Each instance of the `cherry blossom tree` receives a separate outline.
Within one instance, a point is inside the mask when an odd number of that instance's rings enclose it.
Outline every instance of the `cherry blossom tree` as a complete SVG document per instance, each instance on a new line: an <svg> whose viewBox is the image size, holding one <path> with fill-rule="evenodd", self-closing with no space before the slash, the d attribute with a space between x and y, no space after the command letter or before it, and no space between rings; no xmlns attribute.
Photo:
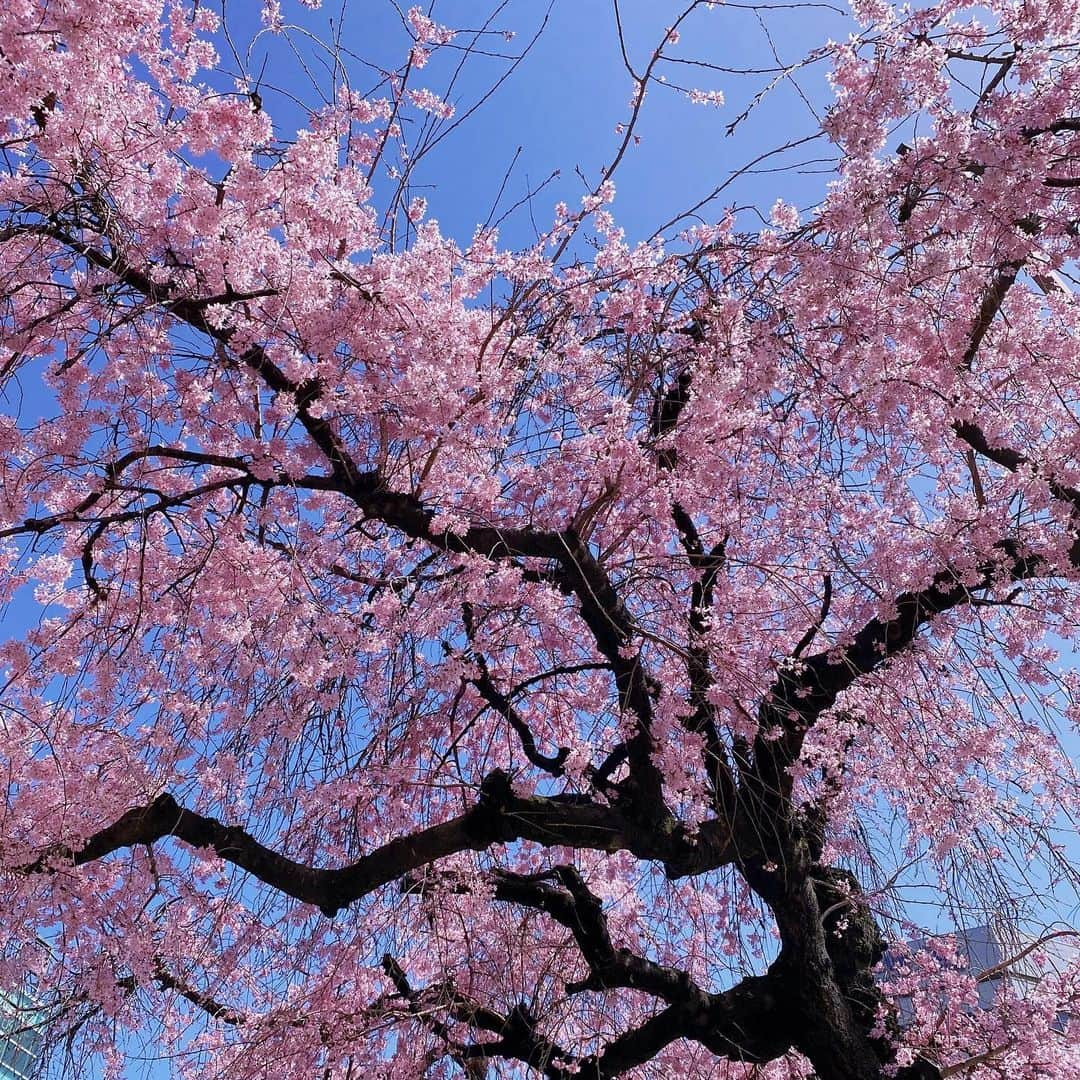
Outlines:
<svg viewBox="0 0 1080 1080"><path fill-rule="evenodd" d="M829 189L809 212L762 195L763 228L706 206L650 240L627 239L614 219L614 176L678 33L716 6L692 2L646 63L627 61L632 100L606 170L523 251L487 228L462 245L443 235L407 182L420 150L454 123L455 97L423 79L429 58L465 40L418 8L403 12L401 66L363 94L334 65L335 95L288 132L252 82L226 80L227 28L205 0L2 0L0 14L2 348L0 352L0 587L11 612L34 610L29 630L7 634L1 648L0 987L32 982L58 1067L125 1073L147 1050L187 1077L895 1077L1075 1078L1080 966L1052 968L1027 996L1007 990L987 1009L948 942L884 969L885 949L927 914L974 902L1050 922L1076 902L1073 830L1080 790L1066 750L1080 714L1073 650L1080 635L1080 319L1070 270L1080 250L1080 11L1078 0L947 0L914 10L858 2L849 39L817 51L834 88L818 134L838 155ZM288 34L289 7L267 2L261 35Z"/></svg>

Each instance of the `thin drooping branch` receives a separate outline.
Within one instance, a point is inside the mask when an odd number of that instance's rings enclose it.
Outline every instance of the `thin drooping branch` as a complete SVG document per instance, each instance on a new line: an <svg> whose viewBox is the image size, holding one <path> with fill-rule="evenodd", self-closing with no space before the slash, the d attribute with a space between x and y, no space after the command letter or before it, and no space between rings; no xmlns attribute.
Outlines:
<svg viewBox="0 0 1080 1080"><path fill-rule="evenodd" d="M697 576L692 585L688 623L687 673L692 714L684 721L688 729L705 736L704 758L714 811L725 818L733 813L736 799L734 774L726 747L720 736L715 709L709 694L714 682L709 653L703 642L709 623L716 584L726 562L726 537L706 550L694 519L678 501L672 501L671 513L691 568ZM654 443L673 433L691 398L692 370L686 366L668 388L657 395L650 426L650 436ZM683 332L698 346L706 340L701 317L695 316ZM671 471L677 466L677 456L673 448L658 448L657 459L660 470Z"/></svg>
<svg viewBox="0 0 1080 1080"><path fill-rule="evenodd" d="M708 649L704 642L710 623L716 584L726 563L726 538L706 550L693 520L679 503L673 503L672 514L692 570L697 576L692 585L688 620L689 638L687 653L687 672L692 713L685 722L690 729L705 736L704 757L715 811L723 817L733 813L736 798L734 774L726 747L720 736L715 707L710 699L710 692L715 682Z"/></svg>
<svg viewBox="0 0 1080 1080"><path fill-rule="evenodd" d="M18 524L0 531L0 539L29 534L40 535L64 525L84 525L105 527L150 517L154 514L184 505L194 498L232 488L242 488L268 483L249 476L223 477L185 492L170 496L160 495L157 501L133 508L83 518L89 499L94 498L95 503L99 497L88 496L71 510L39 518L29 518Z"/></svg>

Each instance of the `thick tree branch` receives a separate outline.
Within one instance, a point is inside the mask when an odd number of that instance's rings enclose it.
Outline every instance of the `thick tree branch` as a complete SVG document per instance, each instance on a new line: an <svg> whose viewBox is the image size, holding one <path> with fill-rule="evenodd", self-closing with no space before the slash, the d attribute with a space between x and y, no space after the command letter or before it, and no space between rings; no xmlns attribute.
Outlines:
<svg viewBox="0 0 1080 1080"><path fill-rule="evenodd" d="M669 1003L693 1004L703 1008L707 1006L708 995L694 984L684 972L655 963L612 944L601 901L588 888L579 871L570 866L562 865L530 876L498 870L493 872L496 899L531 907L544 912L571 931L582 955L589 967L589 977L581 983L567 983L567 992L576 993L587 990L600 991L622 987L631 987L649 992Z"/></svg>
<svg viewBox="0 0 1080 1080"><path fill-rule="evenodd" d="M679 830L668 833L645 829L615 809L573 796L516 796L505 774L496 770L484 779L476 807L446 822L391 840L348 866L336 869L315 868L295 861L263 845L245 830L181 807L171 795L162 795L146 806L133 808L77 848L53 844L32 862L15 869L22 873L51 872L66 864L81 866L137 844L151 844L171 836L193 847L212 849L220 858L247 871L266 884L331 916L356 900L418 868L460 851L484 849L494 844L524 839L546 846L567 846L611 851L627 850L641 858L663 862L672 877L698 873L727 863L733 854L726 828L715 822L702 827L692 839Z"/></svg>
<svg viewBox="0 0 1080 1080"><path fill-rule="evenodd" d="M585 981L567 984L568 993L607 992L625 988L651 993L668 1006L636 1028L619 1035L595 1054L573 1063L564 1052L550 1053L550 1044L537 1037L530 1017L519 1017L516 1026L490 1012L472 1017L444 996L455 1018L495 1032L502 1023L519 1032L509 1040L476 1045L472 1052L521 1060L536 1067L537 1052L544 1059L544 1075L562 1080L572 1075L595 1078L616 1076L646 1061L677 1038L699 1041L717 1055L729 1060L751 1062L772 1061L794 1046L794 1034L783 1006L784 987L775 973L747 978L731 989L716 994L703 991L681 970L664 966L613 945L600 899L591 892L577 869L563 865L530 876L499 870L492 873L495 899L540 910L570 930L590 971Z"/></svg>
<svg viewBox="0 0 1080 1080"><path fill-rule="evenodd" d="M969 371L989 328L999 311L1023 264L1019 261L1004 264L997 272L985 292L974 322L967 346L959 364L961 370Z"/></svg>
<svg viewBox="0 0 1080 1080"><path fill-rule="evenodd" d="M1040 558L1023 554L1016 542L1005 540L996 545L1001 559L986 563L973 573L961 574L950 569L939 572L927 588L902 594L894 601L894 616L873 618L855 634L851 644L840 650L827 649L785 667L762 706L761 729L754 743L754 759L759 783L775 797L789 798L792 782L787 770L800 753L807 732L821 714L859 678L879 669L892 657L909 646L921 628L938 615L977 598L973 595L998 583L1025 581L1051 570Z"/></svg>
<svg viewBox="0 0 1080 1080"><path fill-rule="evenodd" d="M980 427L971 421L956 421L952 427L956 435L969 445L974 452L1011 472L1015 472L1022 468L1029 468L1046 481L1049 490L1055 498L1070 505L1076 513L1080 513L1080 490L1072 486L1060 483L1045 473L1043 467L1024 454L1009 447L992 445Z"/></svg>

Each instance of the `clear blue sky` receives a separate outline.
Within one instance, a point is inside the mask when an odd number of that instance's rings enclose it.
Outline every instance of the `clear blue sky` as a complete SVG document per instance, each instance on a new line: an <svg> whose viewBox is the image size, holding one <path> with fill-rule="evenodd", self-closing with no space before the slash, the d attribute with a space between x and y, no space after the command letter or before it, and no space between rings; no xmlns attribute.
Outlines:
<svg viewBox="0 0 1080 1080"><path fill-rule="evenodd" d="M577 168L591 184L612 158L620 141L615 126L627 119L632 82L623 65L612 0L546 0L508 0L491 28L515 33L510 43L495 33L479 39L477 49L509 55L520 53L547 17L546 27L529 55L497 92L434 149L419 168L414 185L446 232L463 243L487 219L509 165L515 164L499 204L501 213L557 169L562 175L531 202L532 214L541 230L550 223L552 205L561 198L574 208L585 189ZM698 201L753 158L817 127L807 103L819 110L830 98L821 63L781 79L730 136L726 129L774 78L774 74L734 75L684 63L667 63L655 70L671 84L724 92L725 106L694 105L679 91L653 85L637 131L642 143L631 147L617 174L616 216L631 241L647 237L660 225ZM855 26L838 8L823 3L794 10L780 2L771 12L731 4L701 5L683 25L679 43L666 49L674 58L732 68L768 68L793 64L830 37L841 41ZM406 43L400 17L390 0L330 0L314 14L295 0L283 0L284 19L325 39L330 21L341 28L341 46L383 68L399 63ZM298 75L288 49L302 50L322 89L329 85L321 51L299 30L279 36L263 34L243 60L252 79L263 75L259 91L284 132L302 121L298 108L274 87L308 102L319 100L314 85ZM829 166L811 165L803 170L749 174L730 187L704 214L717 220L730 205L770 207L777 197L805 206L821 197ZM686 4L663 0L622 0L620 10L629 59L639 71ZM508 67L506 59L475 55L450 96L460 117ZM470 35L463 33L410 78L410 85L442 93ZM429 8L437 22L476 29L492 5L477 0L442 0ZM238 45L258 30L258 4L227 2L227 21ZM528 207L507 222L503 240L517 247L531 239ZM821 140L782 158L763 162L764 169L830 154ZM363 90L379 81L353 61L353 87Z"/></svg>

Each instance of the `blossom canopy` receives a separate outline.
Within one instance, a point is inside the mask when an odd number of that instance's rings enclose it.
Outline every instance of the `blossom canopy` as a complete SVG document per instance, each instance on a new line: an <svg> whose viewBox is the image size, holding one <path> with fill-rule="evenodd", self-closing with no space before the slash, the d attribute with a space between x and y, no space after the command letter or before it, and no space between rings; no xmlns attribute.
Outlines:
<svg viewBox="0 0 1080 1080"><path fill-rule="evenodd" d="M809 54L832 86L813 138L833 156L820 201L802 210L760 176L754 214L707 201L647 239L619 229L616 178L654 93L666 89L722 126L754 125L727 87L679 85L696 20L729 18L726 6L689 2L644 59L625 53L631 99L605 168L586 180L580 205L556 205L536 241L512 247L486 226L465 242L442 231L413 177L421 159L472 114L456 70L489 56L527 63L490 20L468 30L440 24L438 10L401 10L399 66L375 71L333 35L313 45L306 14L270 0L251 36L274 44L274 72L247 72L229 10L190 0L0 0L0 597L12 620L0 640L0 989L26 987L57 1073L124 1075L149 1053L178 1077L614 1077L1063 1080L1079 1075L1080 952L990 996L948 939L883 966L888 941L990 913L1027 924L1023 963L1040 963L1039 944L1071 936L1080 785L1070 758L1080 716L1080 311L1073 291L1080 230L1080 0L854 4L850 36ZM288 102L314 48L333 85L318 108Z"/></svg>

